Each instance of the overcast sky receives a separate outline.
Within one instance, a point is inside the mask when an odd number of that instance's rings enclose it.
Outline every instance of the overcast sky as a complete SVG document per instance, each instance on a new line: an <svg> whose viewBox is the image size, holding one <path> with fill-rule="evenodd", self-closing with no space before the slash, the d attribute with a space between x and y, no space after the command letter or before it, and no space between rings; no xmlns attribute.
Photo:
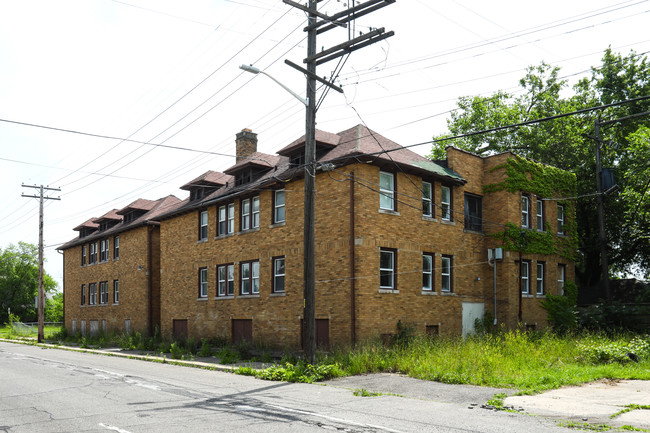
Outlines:
<svg viewBox="0 0 650 433"><path fill-rule="evenodd" d="M240 71L239 64L251 64L263 69L299 94L305 95L305 77L284 63L285 58L301 65L306 53L305 14L277 0L189 0L185 1L147 0L0 0L0 199L0 249L22 241L38 244L38 200L20 196L38 192L21 184L61 187L45 205L46 272L62 284L62 260L55 248L78 235L72 229L88 219L125 206L138 198L155 199L171 194L187 197L178 187L208 170L222 171L234 164L234 134L247 127L258 134L258 151L272 153L304 134L304 106L265 76ZM571 84L589 74L590 66L598 66L607 46L622 54L650 52L649 1L589 0L569 1L401 0L357 21L351 29L336 29L319 36L318 49L327 48L379 26L396 32L394 36L350 55L336 80L345 93L328 92L317 113L317 128L335 133L360 123L403 145L429 142L432 136L446 132L446 120L460 95L489 95L499 90L515 93L527 67L545 61L560 68ZM346 8L346 0L325 0L318 5L321 12L333 14ZM338 64L334 61L318 67L318 75L329 77ZM412 149L426 155L430 143Z"/></svg>

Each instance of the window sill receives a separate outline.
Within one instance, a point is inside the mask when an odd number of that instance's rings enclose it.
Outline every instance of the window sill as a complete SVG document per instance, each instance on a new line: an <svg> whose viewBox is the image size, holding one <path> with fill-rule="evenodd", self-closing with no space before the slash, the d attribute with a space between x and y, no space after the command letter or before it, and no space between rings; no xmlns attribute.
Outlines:
<svg viewBox="0 0 650 433"><path fill-rule="evenodd" d="M546 294L538 294L537 293L536 298L540 298L541 299L546 298Z"/></svg>
<svg viewBox="0 0 650 433"><path fill-rule="evenodd" d="M243 235L245 234L258 232L260 229L259 227L255 227L255 228L248 229L239 231L238 233L239 235Z"/></svg>
<svg viewBox="0 0 650 433"><path fill-rule="evenodd" d="M436 296L439 294L435 291L431 290L422 290L421 295L428 296Z"/></svg>
<svg viewBox="0 0 650 433"><path fill-rule="evenodd" d="M532 294L522 293L522 298L529 298L531 299L535 297Z"/></svg>
<svg viewBox="0 0 650 433"><path fill-rule="evenodd" d="M207 237L206 239L201 239L197 240L197 244L205 243L209 242L208 241Z"/></svg>
<svg viewBox="0 0 650 433"><path fill-rule="evenodd" d="M225 234L219 235L214 238L216 240L217 240L234 236L234 233L227 233Z"/></svg>
<svg viewBox="0 0 650 433"><path fill-rule="evenodd" d="M379 208L378 211L380 214L384 214L391 215L400 216L400 213L396 211L388 209Z"/></svg>
<svg viewBox="0 0 650 433"><path fill-rule="evenodd" d="M378 292L381 294L398 294L400 293L398 289L384 289L380 288Z"/></svg>
<svg viewBox="0 0 650 433"><path fill-rule="evenodd" d="M111 305L116 306L120 305L119 304L119 302L115 302Z"/></svg>
<svg viewBox="0 0 650 433"><path fill-rule="evenodd" d="M423 215L422 218L423 221L434 222L438 222L438 219L434 217L428 216Z"/></svg>
<svg viewBox="0 0 650 433"><path fill-rule="evenodd" d="M220 301L223 300L230 300L235 299L234 295L223 295L225 296L220 296L214 297L214 300Z"/></svg>
<svg viewBox="0 0 650 433"><path fill-rule="evenodd" d="M282 221L280 222L272 223L269 227L269 228L273 228L286 226L286 221Z"/></svg>
<svg viewBox="0 0 650 433"><path fill-rule="evenodd" d="M450 291L442 291L441 294L443 296L459 296L455 293Z"/></svg>
<svg viewBox="0 0 650 433"><path fill-rule="evenodd" d="M282 297L286 296L286 292L274 292L269 294L270 297Z"/></svg>
<svg viewBox="0 0 650 433"><path fill-rule="evenodd" d="M208 299L208 297L201 297L197 298L197 301L207 301Z"/></svg>
<svg viewBox="0 0 650 433"><path fill-rule="evenodd" d="M455 226L456 224L455 222L450 220L443 219L442 218L441 223L444 224Z"/></svg>
<svg viewBox="0 0 650 433"><path fill-rule="evenodd" d="M260 295L258 294L241 294L236 298L241 299L259 298L260 298Z"/></svg>
<svg viewBox="0 0 650 433"><path fill-rule="evenodd" d="M464 228L463 232L465 233L481 235L484 235L484 232L470 229L466 228Z"/></svg>

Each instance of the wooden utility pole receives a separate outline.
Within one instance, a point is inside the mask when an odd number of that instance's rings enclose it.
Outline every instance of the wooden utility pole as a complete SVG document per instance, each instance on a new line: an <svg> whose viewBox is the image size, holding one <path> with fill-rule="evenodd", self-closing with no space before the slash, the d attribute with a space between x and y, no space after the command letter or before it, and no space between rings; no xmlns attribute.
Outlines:
<svg viewBox="0 0 650 433"><path fill-rule="evenodd" d="M23 193L21 197L38 198L39 200L39 242L38 263L39 269L38 292L38 338L37 340L40 344L44 338L44 303L45 299L44 295L43 278L44 274L43 265L43 214L44 216L43 205L45 199L54 200L60 200L60 197L44 197L44 190L53 191L60 191L60 189L34 185L27 185L23 184L22 187L34 188L39 190L39 195L27 195Z"/></svg>
<svg viewBox="0 0 650 433"><path fill-rule="evenodd" d="M319 0L309 0L307 6L291 0L283 0L284 3L308 13L307 38L307 56L302 62L307 65L305 69L287 60L284 62L306 75L307 81L305 144L305 162L304 173L305 179L304 196L304 297L303 334L303 346L305 357L309 363L314 363L316 351L315 324L315 182L316 166L315 161L316 91L316 81L340 92L343 90L315 74L317 65L327 62L351 53L351 52L392 36L394 32L384 33L384 28L376 29L328 49L317 52L317 34L336 28L346 28L349 22L395 2L397 0L369 0L331 16L318 12L317 7Z"/></svg>
<svg viewBox="0 0 650 433"><path fill-rule="evenodd" d="M602 185L602 167L600 150L602 141L600 137L600 118L595 120L594 132L595 137L596 182L597 188L598 223L599 229L599 236L601 263L601 282L606 300L611 298L609 276L609 270L607 250L607 242L604 217L603 186Z"/></svg>

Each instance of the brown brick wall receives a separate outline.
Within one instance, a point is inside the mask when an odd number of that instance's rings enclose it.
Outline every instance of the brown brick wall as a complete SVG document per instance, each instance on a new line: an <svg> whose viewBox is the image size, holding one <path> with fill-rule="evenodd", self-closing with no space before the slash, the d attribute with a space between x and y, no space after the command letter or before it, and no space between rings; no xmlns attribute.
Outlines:
<svg viewBox="0 0 650 433"><path fill-rule="evenodd" d="M489 168L504 162L508 154L484 159L458 150L449 157L453 168L469 181L466 186L453 188L453 222L441 221L439 208L433 218L423 218L421 208L421 178L395 171L399 201L396 212L379 211L378 189L380 169L374 165L358 164L347 166L334 172L318 174L316 184L316 318L330 320L330 339L333 344L348 344L351 340L351 311L352 281L355 289L356 337L358 341L395 331L398 321L413 325L418 332L424 332L428 325L438 325L441 335L456 335L461 333L463 302L483 302L486 313L494 311L494 289L493 268L487 264L487 249L500 246L497 240L488 235L464 230L464 195L466 191L483 197L484 232L491 233L502 231L506 221L518 222L520 218L520 195L503 192L483 194L483 184L497 182L504 172L490 172ZM262 224L259 230L215 239L216 207L210 207L210 233L208 242L197 243L196 224L198 212L161 222L162 285L162 330L167 335L171 335L173 319L188 319L190 335L201 337L219 336L231 338L230 319L252 319L254 340L278 346L296 347L300 345L300 319L302 315L302 285L303 181L286 183L287 223L279 227L270 227L271 191L262 191L260 195ZM258 258L261 264L260 295L256 297L238 297L239 267L235 266L235 296L231 299L216 299L216 264L235 263ZM505 259L497 264L497 321L512 327L517 326L518 306L518 254L505 252ZM531 260L531 295L523 298L523 321L540 327L546 326L546 314L534 292L536 260L546 261L546 285L551 294L556 292L557 257L524 256L524 260ZM397 291L379 291L379 248L391 248L397 251ZM286 255L286 295L271 296L271 256ZM422 252L434 253L434 292L422 292ZM350 272L350 184L348 175L353 171L355 176L354 277ZM441 293L441 255L453 257L452 283L453 293ZM198 300L198 267L209 268L209 296L207 300ZM433 182L435 202L440 203L440 182ZM573 279L573 264L567 260L567 279ZM556 218L551 211L546 218Z"/></svg>
<svg viewBox="0 0 650 433"><path fill-rule="evenodd" d="M105 320L107 332L123 332L125 328L125 320L130 320L131 332L149 333L148 322L148 289L147 278L149 274L155 274L157 269L149 269L147 261L148 248L147 243L147 227L141 227L120 234L120 248L119 259L115 260L113 256L113 235L109 236L110 242L109 261L81 267L81 246L76 246L64 251L65 311L65 325L69 332L73 329L72 323L75 319L77 332L81 332L81 321L85 321L86 333L90 330L90 321L98 321L100 331L102 327L102 321ZM96 305L89 305L88 288L89 283L97 283L99 296L99 285L100 281L107 281L109 293L108 304L100 305L98 300ZM119 304L113 302L113 280L119 280ZM86 305L81 305L81 284L86 284ZM138 271L138 266L142 266L142 270Z"/></svg>

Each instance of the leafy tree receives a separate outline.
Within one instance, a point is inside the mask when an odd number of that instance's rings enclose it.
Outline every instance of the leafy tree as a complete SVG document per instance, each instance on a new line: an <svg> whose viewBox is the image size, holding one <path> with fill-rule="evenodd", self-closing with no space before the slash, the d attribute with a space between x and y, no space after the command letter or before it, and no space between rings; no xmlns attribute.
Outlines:
<svg viewBox="0 0 650 433"><path fill-rule="evenodd" d="M46 322L63 322L63 292L57 292L50 298L46 299L44 314L44 318Z"/></svg>
<svg viewBox="0 0 650 433"><path fill-rule="evenodd" d="M8 319L9 308L12 314L19 316L23 321L37 321L37 312L35 301L38 291L38 249L35 245L19 242L18 246L12 245L0 251L0 323L5 323ZM44 273L44 291L49 292L55 289L57 283L48 275Z"/></svg>
<svg viewBox="0 0 650 433"><path fill-rule="evenodd" d="M433 145L431 157L437 159L444 158L444 150L449 144L482 155L488 155L508 151L573 172L578 179L576 207L581 258L578 269L578 276L583 287L590 287L598 282L600 274L600 256L595 192L596 186L593 129L597 118L604 122L650 111L650 100L642 100L513 128L505 128L492 132L474 133L559 115L603 105L616 104L636 98L650 95L650 66L646 57L638 55L632 51L626 56L614 53L608 48L604 53L601 66L592 70L591 77L582 79L570 89L566 80L560 78L560 69L543 63L536 67L530 67L520 82L523 92L518 96L500 91L489 97L467 96L459 98L458 108L448 121L449 134L433 138L438 141ZM625 272L640 268L650 277L650 169L647 164L650 159L650 116L645 115L612 123L600 129L601 138L608 142L600 148L604 167L616 168L619 191L605 197L606 228L609 248L608 254L612 272ZM448 139L463 134L473 134L462 138Z"/></svg>

